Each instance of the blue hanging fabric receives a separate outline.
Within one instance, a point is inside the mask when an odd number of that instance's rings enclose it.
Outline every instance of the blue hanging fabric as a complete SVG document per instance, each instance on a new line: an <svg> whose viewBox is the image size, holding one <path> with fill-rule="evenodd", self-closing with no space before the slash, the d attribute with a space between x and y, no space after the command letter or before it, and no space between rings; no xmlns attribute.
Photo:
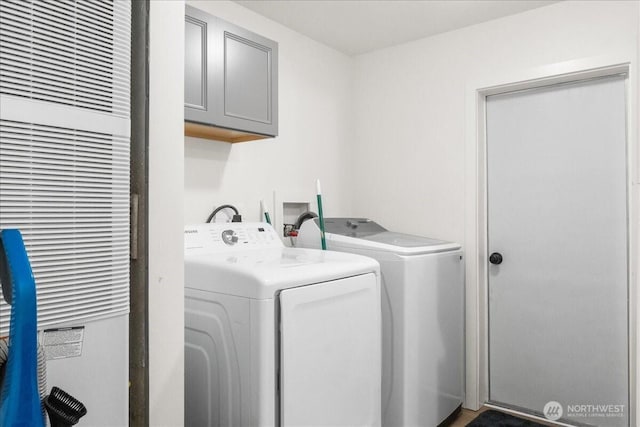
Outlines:
<svg viewBox="0 0 640 427"><path fill-rule="evenodd" d="M3 230L0 234L0 278L3 288L3 294L11 305L9 352L4 380L0 394L0 427L43 427L44 423L38 390L37 371L37 306L35 281L21 234L18 230Z"/></svg>

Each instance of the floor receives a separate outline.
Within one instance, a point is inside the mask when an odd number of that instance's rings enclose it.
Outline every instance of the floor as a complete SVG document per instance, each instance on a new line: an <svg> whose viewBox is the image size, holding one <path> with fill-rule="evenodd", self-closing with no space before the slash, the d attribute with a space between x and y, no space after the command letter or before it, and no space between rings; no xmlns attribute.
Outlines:
<svg viewBox="0 0 640 427"><path fill-rule="evenodd" d="M489 408L483 407L477 411L473 411L468 409L462 409L462 411L455 421L449 427L464 427L470 422L483 412Z"/></svg>
<svg viewBox="0 0 640 427"><path fill-rule="evenodd" d="M490 408L483 406L478 411L474 411L466 409L462 409L461 413L458 417L449 427L464 427L483 412L494 408ZM545 422L535 419L531 420L541 424L550 426L554 426L555 424ZM526 417L520 417L523 418L528 418Z"/></svg>

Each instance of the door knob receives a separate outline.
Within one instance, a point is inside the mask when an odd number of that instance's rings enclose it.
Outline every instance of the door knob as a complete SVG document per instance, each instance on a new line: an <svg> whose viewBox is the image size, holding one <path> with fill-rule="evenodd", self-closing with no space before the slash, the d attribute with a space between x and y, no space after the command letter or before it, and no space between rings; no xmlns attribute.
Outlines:
<svg viewBox="0 0 640 427"><path fill-rule="evenodd" d="M495 252L491 254L489 258L489 262L492 264L497 265L501 264L503 260L503 258L501 254L497 252Z"/></svg>

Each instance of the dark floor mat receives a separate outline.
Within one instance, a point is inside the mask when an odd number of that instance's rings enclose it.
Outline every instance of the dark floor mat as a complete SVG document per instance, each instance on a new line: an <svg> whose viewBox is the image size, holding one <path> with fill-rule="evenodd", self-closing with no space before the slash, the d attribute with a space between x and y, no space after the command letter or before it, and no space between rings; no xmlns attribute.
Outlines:
<svg viewBox="0 0 640 427"><path fill-rule="evenodd" d="M494 410L487 410L481 414L471 422L467 424L467 427L547 427L543 425L532 421L518 418L508 414Z"/></svg>

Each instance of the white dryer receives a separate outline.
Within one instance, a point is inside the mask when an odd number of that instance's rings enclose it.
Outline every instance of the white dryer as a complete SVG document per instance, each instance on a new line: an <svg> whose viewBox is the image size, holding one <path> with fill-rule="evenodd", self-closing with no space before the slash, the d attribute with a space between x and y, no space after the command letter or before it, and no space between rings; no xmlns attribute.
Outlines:
<svg viewBox="0 0 640 427"><path fill-rule="evenodd" d="M380 383L381 346L380 329L381 322L379 265L375 260L360 256L317 250L285 248L272 226L261 223L217 223L186 226L185 231L185 421L186 426L379 426L381 422Z"/></svg>
<svg viewBox="0 0 640 427"><path fill-rule="evenodd" d="M382 276L383 351L382 386L382 424L389 427L406 426L434 427L448 424L461 409L464 393L464 274L463 255L459 244L392 232L367 218L325 218L325 225L327 249L370 256L380 262ZM320 232L317 219L305 221L297 234L297 247L320 247Z"/></svg>

